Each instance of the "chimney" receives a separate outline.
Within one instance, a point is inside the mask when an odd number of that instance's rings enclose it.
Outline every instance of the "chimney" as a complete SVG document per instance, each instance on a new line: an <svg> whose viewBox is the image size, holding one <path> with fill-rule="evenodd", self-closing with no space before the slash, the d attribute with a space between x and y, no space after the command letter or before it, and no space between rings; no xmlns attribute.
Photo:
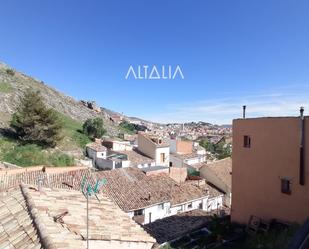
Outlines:
<svg viewBox="0 0 309 249"><path fill-rule="evenodd" d="M243 119L245 119L246 113L246 105L243 105Z"/></svg>
<svg viewBox="0 0 309 249"><path fill-rule="evenodd" d="M300 126L301 130L300 147L300 157L299 174L299 183L300 185L304 185L305 183L305 175L304 154L304 136L305 138L304 129L304 121L305 123L303 112L304 114L304 107L301 107L300 110Z"/></svg>

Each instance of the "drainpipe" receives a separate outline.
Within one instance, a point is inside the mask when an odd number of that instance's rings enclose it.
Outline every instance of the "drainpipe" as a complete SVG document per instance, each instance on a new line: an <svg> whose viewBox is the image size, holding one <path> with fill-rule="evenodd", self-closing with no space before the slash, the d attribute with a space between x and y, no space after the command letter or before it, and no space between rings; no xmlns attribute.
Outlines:
<svg viewBox="0 0 309 249"><path fill-rule="evenodd" d="M300 157L299 174L299 183L300 185L304 185L305 184L304 169L304 134L304 121L305 123L303 112L304 114L304 109L302 106L300 109L300 119L301 131L300 148Z"/></svg>
<svg viewBox="0 0 309 249"><path fill-rule="evenodd" d="M246 113L246 105L243 105L243 119L245 119Z"/></svg>

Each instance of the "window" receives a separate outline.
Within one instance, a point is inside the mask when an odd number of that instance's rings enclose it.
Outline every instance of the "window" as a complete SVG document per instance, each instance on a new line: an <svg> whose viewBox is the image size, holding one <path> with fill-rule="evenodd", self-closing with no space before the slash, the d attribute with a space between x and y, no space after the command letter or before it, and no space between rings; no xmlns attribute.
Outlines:
<svg viewBox="0 0 309 249"><path fill-rule="evenodd" d="M250 136L246 135L244 137L244 147L246 148L250 148L251 146L251 140Z"/></svg>
<svg viewBox="0 0 309 249"><path fill-rule="evenodd" d="M172 167L172 162L169 162L169 166Z"/></svg>
<svg viewBox="0 0 309 249"><path fill-rule="evenodd" d="M165 153L161 153L160 156L160 162L163 163L165 162Z"/></svg>
<svg viewBox="0 0 309 249"><path fill-rule="evenodd" d="M199 209L203 209L203 203L201 203L203 202L199 203Z"/></svg>
<svg viewBox="0 0 309 249"><path fill-rule="evenodd" d="M134 216L144 215L143 214L143 209L139 209L141 210L135 210L134 212Z"/></svg>
<svg viewBox="0 0 309 249"><path fill-rule="evenodd" d="M291 194L290 180L286 179L281 179L281 192L285 194Z"/></svg>
<svg viewBox="0 0 309 249"><path fill-rule="evenodd" d="M191 209L192 207L192 203L189 203L188 205L188 209Z"/></svg>

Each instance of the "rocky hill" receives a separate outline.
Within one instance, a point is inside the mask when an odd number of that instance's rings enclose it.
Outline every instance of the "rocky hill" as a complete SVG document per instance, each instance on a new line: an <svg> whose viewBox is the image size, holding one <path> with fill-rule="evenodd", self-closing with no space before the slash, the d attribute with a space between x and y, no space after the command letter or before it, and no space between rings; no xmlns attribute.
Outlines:
<svg viewBox="0 0 309 249"><path fill-rule="evenodd" d="M66 95L47 85L44 82L16 71L5 64L0 62L0 127L7 127L12 114L15 110L19 102L19 98L23 95L26 89L30 88L34 90L39 90L45 101L46 105L52 108L66 116L71 118L81 123L88 118L101 117L104 121L108 135L115 136L118 134L118 127L109 120L108 115L103 109L99 111L95 107L95 109L90 106L85 105L85 102L78 101L71 97Z"/></svg>

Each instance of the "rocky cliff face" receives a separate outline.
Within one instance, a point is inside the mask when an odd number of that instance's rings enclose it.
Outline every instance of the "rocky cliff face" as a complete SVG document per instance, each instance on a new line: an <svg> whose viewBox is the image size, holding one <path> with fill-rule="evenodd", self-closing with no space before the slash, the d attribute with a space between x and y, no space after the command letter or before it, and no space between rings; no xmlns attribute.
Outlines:
<svg viewBox="0 0 309 249"><path fill-rule="evenodd" d="M3 63L0 62L0 127L4 127L8 125L8 123L18 104L20 98L28 88L35 90L39 90L45 101L46 105L61 113L81 122L85 121L88 118L101 117L104 121L108 134L114 136L118 134L118 128L108 119L108 115L103 111L99 112L86 106L81 102L76 100L71 97L61 93L53 88L48 86L42 81L40 81L24 74L16 71Z"/></svg>

